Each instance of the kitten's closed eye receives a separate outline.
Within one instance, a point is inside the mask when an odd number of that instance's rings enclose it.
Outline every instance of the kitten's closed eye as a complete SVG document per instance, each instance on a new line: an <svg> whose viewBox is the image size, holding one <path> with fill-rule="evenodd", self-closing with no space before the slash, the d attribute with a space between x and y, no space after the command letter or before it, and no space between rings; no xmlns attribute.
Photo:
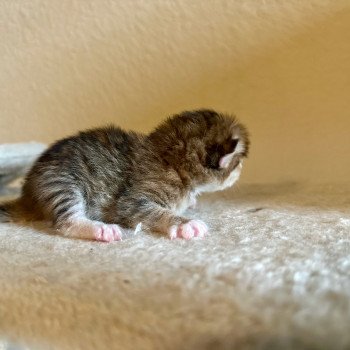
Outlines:
<svg viewBox="0 0 350 350"><path fill-rule="evenodd" d="M214 169L218 169L227 168L229 164L233 157L234 151L235 151L239 141L239 139L230 139L221 144L216 144L212 145L207 148L207 153L206 164L208 168Z"/></svg>

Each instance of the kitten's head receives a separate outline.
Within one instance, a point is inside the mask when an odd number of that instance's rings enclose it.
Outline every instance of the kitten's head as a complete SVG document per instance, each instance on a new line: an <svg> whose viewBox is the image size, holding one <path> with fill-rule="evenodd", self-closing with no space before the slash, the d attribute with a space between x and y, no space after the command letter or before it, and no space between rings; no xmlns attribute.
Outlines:
<svg viewBox="0 0 350 350"><path fill-rule="evenodd" d="M195 111L187 111L169 118L154 131L149 137L157 146L157 148L161 153L163 160L172 166L178 169L182 176L189 178L194 191L199 192L205 192L221 190L232 185L238 180L242 166L243 158L247 157L249 148L249 141L247 129L233 117L210 110L197 110Z"/></svg>

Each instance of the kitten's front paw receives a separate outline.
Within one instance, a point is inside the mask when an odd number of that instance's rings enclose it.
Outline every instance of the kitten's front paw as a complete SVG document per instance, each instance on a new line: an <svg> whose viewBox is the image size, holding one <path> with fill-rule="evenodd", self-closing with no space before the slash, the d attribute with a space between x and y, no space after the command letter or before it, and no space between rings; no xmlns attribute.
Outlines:
<svg viewBox="0 0 350 350"><path fill-rule="evenodd" d="M122 240L122 232L119 226L115 224L105 224L101 223L103 224L95 224L94 229L94 235L96 240L105 242L109 242Z"/></svg>
<svg viewBox="0 0 350 350"><path fill-rule="evenodd" d="M202 238L206 235L208 231L208 227L207 226L203 221L197 220L190 220L189 222L171 226L169 230L169 233L170 239L181 238L183 238L187 240L191 239L195 237Z"/></svg>

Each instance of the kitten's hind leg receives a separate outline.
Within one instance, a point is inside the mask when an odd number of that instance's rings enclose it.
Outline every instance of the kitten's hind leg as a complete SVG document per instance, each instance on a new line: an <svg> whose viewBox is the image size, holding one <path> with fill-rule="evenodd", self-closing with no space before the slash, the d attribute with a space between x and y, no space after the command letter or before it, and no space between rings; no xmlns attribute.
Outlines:
<svg viewBox="0 0 350 350"><path fill-rule="evenodd" d="M68 221L59 226L59 231L65 236L75 238L95 240L106 242L109 242L122 240L122 230L118 225L114 224L106 224L102 222L98 221L94 221L86 218L80 218L78 219L68 220Z"/></svg>
<svg viewBox="0 0 350 350"><path fill-rule="evenodd" d="M40 202L46 204L46 211L48 211L53 220L55 228L63 235L69 237L74 238L103 241L106 242L118 241L122 239L122 230L117 224L106 224L102 222L89 219L86 214L86 206L84 198L79 191L68 187L64 189L62 188L49 191L44 191L41 196Z"/></svg>

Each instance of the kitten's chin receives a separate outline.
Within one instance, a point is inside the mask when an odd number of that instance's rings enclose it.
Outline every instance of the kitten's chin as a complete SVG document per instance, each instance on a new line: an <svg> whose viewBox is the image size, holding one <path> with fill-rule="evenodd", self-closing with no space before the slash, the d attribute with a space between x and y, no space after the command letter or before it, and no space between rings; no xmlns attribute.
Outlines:
<svg viewBox="0 0 350 350"><path fill-rule="evenodd" d="M238 180L240 176L241 172L242 165L240 163L231 173L228 178L224 181L223 185L223 189L230 187L232 187Z"/></svg>
<svg viewBox="0 0 350 350"><path fill-rule="evenodd" d="M240 176L242 165L241 167L241 164L235 168L230 174L223 182L216 179L212 182L205 184L199 186L196 190L197 193L209 192L213 192L220 191L233 186L238 180Z"/></svg>

